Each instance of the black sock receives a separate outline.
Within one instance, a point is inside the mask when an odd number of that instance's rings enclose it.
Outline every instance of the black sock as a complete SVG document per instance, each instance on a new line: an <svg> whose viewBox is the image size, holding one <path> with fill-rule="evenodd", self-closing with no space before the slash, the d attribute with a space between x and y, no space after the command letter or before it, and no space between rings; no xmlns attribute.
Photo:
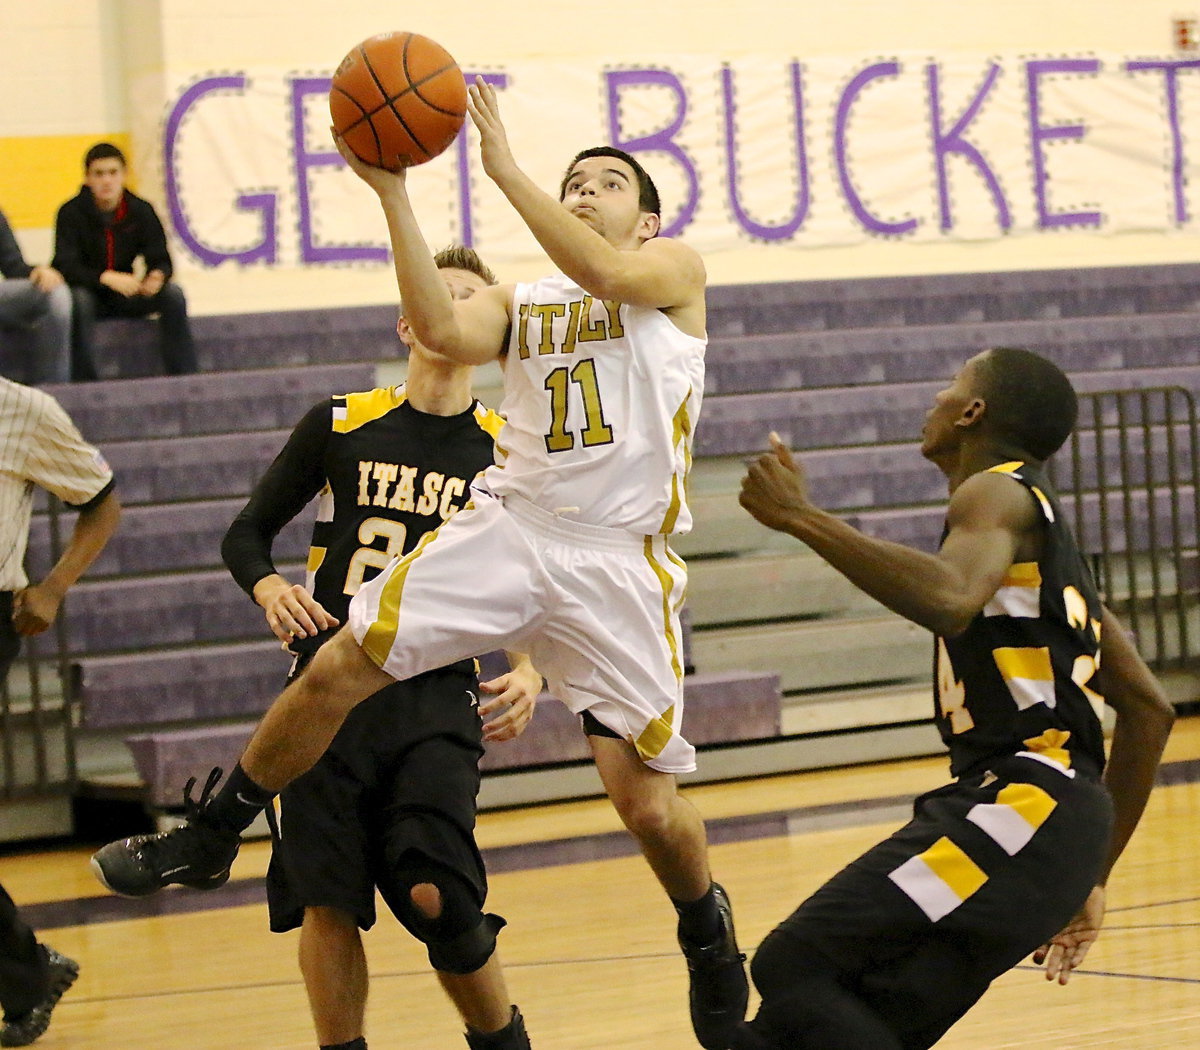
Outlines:
<svg viewBox="0 0 1200 1050"><path fill-rule="evenodd" d="M679 919L679 934L688 943L698 946L705 946L715 943L722 933L722 920L711 882L709 888L703 896L694 901L681 901L671 898Z"/></svg>
<svg viewBox="0 0 1200 1050"><path fill-rule="evenodd" d="M262 788L247 775L239 762L205 808L202 815L206 821L224 829L240 832L249 827L265 807L271 803L275 793Z"/></svg>
<svg viewBox="0 0 1200 1050"><path fill-rule="evenodd" d="M367 1050L367 1044L364 1037L361 1036L349 1041L336 1044L321 1044L320 1050Z"/></svg>

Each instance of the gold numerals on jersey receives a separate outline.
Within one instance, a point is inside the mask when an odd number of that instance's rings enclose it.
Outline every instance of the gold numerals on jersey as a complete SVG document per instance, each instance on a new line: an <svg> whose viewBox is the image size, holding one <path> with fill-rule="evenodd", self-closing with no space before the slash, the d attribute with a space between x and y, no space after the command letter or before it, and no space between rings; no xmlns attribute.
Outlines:
<svg viewBox="0 0 1200 1050"><path fill-rule="evenodd" d="M585 424L580 434L583 448L612 443L613 439L612 429L604 419L603 407L597 380L595 361L589 358L580 361L571 369L564 367L554 369L546 378L544 386L551 394L551 421L549 433L545 435L546 449L552 453L566 451L575 447L575 434L567 429L570 382L579 385L583 402Z"/></svg>
<svg viewBox="0 0 1200 1050"><path fill-rule="evenodd" d="M966 705L966 692L963 683L956 678L953 666L944 640L940 636L937 640L937 666L938 700L940 712L949 722L952 733L957 734L965 732L974 727L974 721Z"/></svg>
<svg viewBox="0 0 1200 1050"><path fill-rule="evenodd" d="M365 572L369 569L382 570L394 559L403 556L407 528L403 523L386 518L372 517L362 520L358 530L358 541L365 545L357 550L350 559L343 593L352 596L362 587ZM384 550L378 549L377 542L381 537L387 541Z"/></svg>

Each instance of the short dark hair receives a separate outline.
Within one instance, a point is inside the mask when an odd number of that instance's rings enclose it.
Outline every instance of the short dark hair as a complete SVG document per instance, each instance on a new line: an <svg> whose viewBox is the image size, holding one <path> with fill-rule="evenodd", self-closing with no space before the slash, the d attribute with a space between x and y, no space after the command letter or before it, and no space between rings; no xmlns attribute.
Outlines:
<svg viewBox="0 0 1200 1050"><path fill-rule="evenodd" d="M104 159L113 158L118 160L123 167L127 166L124 154L117 146L107 142L101 142L92 146L85 155L84 162L85 174L93 161Z"/></svg>
<svg viewBox="0 0 1200 1050"><path fill-rule="evenodd" d="M563 200L567 184L575 167L581 160L596 157L611 157L622 160L632 168L638 180L639 192L639 209L643 212L661 216L661 204L658 192L652 179L638 161L630 154L616 147L608 146L597 146L580 151L569 163L561 181L559 199Z"/></svg>
<svg viewBox="0 0 1200 1050"><path fill-rule="evenodd" d="M985 424L997 435L1010 441L1039 461L1046 460L1063 445L1076 425L1078 411L1077 397L1069 379L1059 367L1047 359L1029 350L1009 347L996 347L985 352L978 360L976 375L979 386L978 392L986 403Z"/></svg>
<svg viewBox="0 0 1200 1050"><path fill-rule="evenodd" d="M463 245L451 245L438 252L434 257L435 266L439 269L454 268L472 273L480 277L490 286L498 283L494 273L482 260L474 249Z"/></svg>

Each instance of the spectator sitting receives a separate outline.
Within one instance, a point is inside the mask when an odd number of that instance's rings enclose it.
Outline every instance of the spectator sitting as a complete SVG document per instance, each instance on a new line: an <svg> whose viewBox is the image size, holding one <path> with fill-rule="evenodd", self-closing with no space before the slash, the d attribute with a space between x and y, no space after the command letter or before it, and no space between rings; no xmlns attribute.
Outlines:
<svg viewBox="0 0 1200 1050"><path fill-rule="evenodd" d="M0 326L10 328L29 327L35 336L35 355L25 378L32 384L69 381L70 375L72 301L70 292L61 273L49 266L32 266L27 263L6 216L0 210L0 272L4 279L0 281Z"/></svg>
<svg viewBox="0 0 1200 1050"><path fill-rule="evenodd" d="M97 318L159 316L160 346L166 373L185 374L198 370L183 291L170 280L173 270L163 227L151 203L125 189L126 163L122 151L110 143L97 143L85 155L85 181L77 196L60 206L56 220L54 264L71 287L74 310L72 338L72 374L75 381L98 379L94 353L94 324ZM133 274L134 263L141 256L146 272L141 281Z"/></svg>

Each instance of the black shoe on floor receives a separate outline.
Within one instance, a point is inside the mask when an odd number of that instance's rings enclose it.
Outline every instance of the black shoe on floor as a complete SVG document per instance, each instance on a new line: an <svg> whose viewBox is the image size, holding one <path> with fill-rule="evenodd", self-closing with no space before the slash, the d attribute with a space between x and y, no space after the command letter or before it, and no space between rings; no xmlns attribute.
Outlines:
<svg viewBox="0 0 1200 1050"><path fill-rule="evenodd" d="M484 1033L470 1029L464 1034L470 1050L531 1050L531 1046L522 1015L514 1004L509 1024L496 1032Z"/></svg>
<svg viewBox="0 0 1200 1050"><path fill-rule="evenodd" d="M714 883L713 890L722 920L722 933L712 945L695 946L680 938L680 944L687 962L690 982L689 999L693 1029L699 1044L707 1050L727 1050L731 1036L738 1025L744 1020L749 998L749 988L744 966L746 956L739 951L736 940L731 906L726 890Z"/></svg>
<svg viewBox="0 0 1200 1050"><path fill-rule="evenodd" d="M231 865L239 850L241 839L239 833L211 825L204 819L203 810L222 771L215 769L209 777L198 801L192 801L191 790L195 783L194 777L188 781L184 793L186 820L182 825L161 833L136 836L108 844L92 856L90 864L96 877L110 892L129 897L147 896L173 883L200 890L217 889L228 880Z"/></svg>
<svg viewBox="0 0 1200 1050"><path fill-rule="evenodd" d="M45 997L28 1012L14 1017L5 1016L0 1033L0 1047L20 1047L30 1045L46 1031L50 1024L52 1011L65 991L75 982L79 973L78 963L44 945L49 968L49 985Z"/></svg>

